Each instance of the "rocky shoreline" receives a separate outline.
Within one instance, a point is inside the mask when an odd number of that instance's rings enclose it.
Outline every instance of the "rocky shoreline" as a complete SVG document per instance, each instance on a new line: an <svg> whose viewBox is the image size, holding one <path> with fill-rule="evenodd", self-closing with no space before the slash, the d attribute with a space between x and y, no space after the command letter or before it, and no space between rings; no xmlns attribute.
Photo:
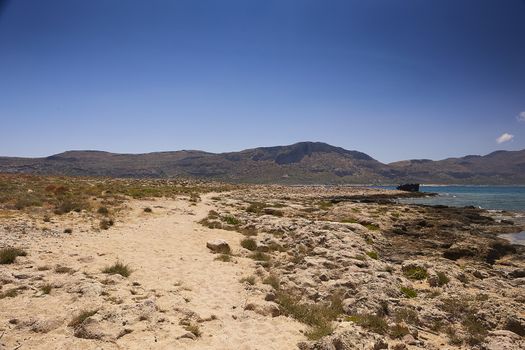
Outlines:
<svg viewBox="0 0 525 350"><path fill-rule="evenodd" d="M279 279L279 284L266 298L282 305L279 293L291 294L304 305L329 304L336 295L339 299L341 314L332 319L335 328L325 332L331 335L300 344L300 349L441 349L445 348L520 349L524 347L525 323L524 304L525 266L525 247L512 245L496 235L517 230L511 221L495 221L487 211L474 208L454 208L396 204L392 199L400 195L395 192L334 194L332 189L310 188L310 193L295 190L286 192L281 188L266 188L265 191L257 190L237 192L220 201L214 222L250 235L257 231L255 250L270 255L271 259L260 262L265 274ZM224 216L233 216L240 222L232 227L220 222ZM288 312L293 318L294 310Z"/></svg>
<svg viewBox="0 0 525 350"><path fill-rule="evenodd" d="M156 191L150 190L151 183L112 183L109 190L88 179L86 185L69 183L71 196L85 193L85 208L61 214L50 203L63 207L63 194L41 196L47 203L18 210L9 197L0 213L0 250L12 249L16 256L0 266L0 350L21 346L28 348L145 348L228 349L243 343L246 349L356 350L451 349L514 350L525 348L525 246L511 244L498 235L519 230L519 226L503 213L490 212L472 207L460 208L396 203L396 198L415 194L389 190L339 186L268 186L262 185L230 187L180 184L174 193L174 184L154 183ZM39 195L34 182L29 189L25 183L12 196ZM84 188L100 190L95 199ZM128 196L139 193L139 200ZM38 182L43 189L51 185Z"/></svg>

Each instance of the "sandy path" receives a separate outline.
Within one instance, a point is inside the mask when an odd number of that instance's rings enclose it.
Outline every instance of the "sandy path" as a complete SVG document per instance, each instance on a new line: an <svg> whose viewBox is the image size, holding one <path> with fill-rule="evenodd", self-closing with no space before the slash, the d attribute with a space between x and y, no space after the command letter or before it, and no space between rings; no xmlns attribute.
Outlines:
<svg viewBox="0 0 525 350"><path fill-rule="evenodd" d="M21 349L28 348L149 349L295 349L297 342L304 338L299 331L305 327L286 317L263 316L250 311L244 311L244 305L248 302L264 302L264 294L239 282L240 278L254 273L255 265L251 259L237 258L235 263L226 263L213 260L215 256L206 247L206 241L216 238L226 239L231 245L234 252L239 249L238 243L242 235L235 232L205 228L196 222L212 209L211 195L207 195L195 206L189 206L186 200L159 200L151 202L130 202L132 210L123 223L119 222L115 227L104 233L84 232L61 238L46 238L29 243L41 252L39 265L60 263L92 275L103 276L100 271L105 266L118 260L130 265L134 271L128 280L123 280L123 288L114 288L113 292L127 300L142 296L154 299L158 308L164 310L168 322L147 324L133 327L133 332L113 342L105 342L75 338L65 324L46 334L29 333L24 339L13 344L23 343ZM56 292L54 301L52 294L44 298L19 297L10 302L23 298L22 309L12 304L14 309L0 311L1 316L9 315L24 318L30 310L39 310L67 317L81 309L84 299L80 298L71 305L71 297ZM194 312L205 319L214 315L216 319L198 324L203 335L195 340L177 338L186 332L177 322L185 310ZM11 338L24 335L6 331L6 342L10 343ZM144 206L151 206L154 213L148 214L143 212ZM136 295L130 295L129 290L134 290ZM88 300L88 304L98 301Z"/></svg>

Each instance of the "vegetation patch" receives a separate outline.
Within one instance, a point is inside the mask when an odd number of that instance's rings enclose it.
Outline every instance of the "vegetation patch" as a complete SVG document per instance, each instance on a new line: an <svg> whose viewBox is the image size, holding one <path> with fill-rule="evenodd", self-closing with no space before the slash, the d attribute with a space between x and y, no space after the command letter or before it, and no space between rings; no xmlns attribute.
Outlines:
<svg viewBox="0 0 525 350"><path fill-rule="evenodd" d="M380 316L371 314L360 314L348 317L347 320L352 322L372 332L379 334L386 334L388 330L388 325L384 318Z"/></svg>
<svg viewBox="0 0 525 350"><path fill-rule="evenodd" d="M42 294L50 294L51 290L52 292L53 286L50 284L45 284L40 287L40 292L41 290Z"/></svg>
<svg viewBox="0 0 525 350"><path fill-rule="evenodd" d="M240 283L248 283L250 285L255 285L256 283L256 279L254 275L250 276L244 277L239 280Z"/></svg>
<svg viewBox="0 0 525 350"><path fill-rule="evenodd" d="M4 248L0 250L0 264L11 264L15 262L17 257L22 256L27 256L27 254L24 250L17 248L10 247L8 248Z"/></svg>
<svg viewBox="0 0 525 350"><path fill-rule="evenodd" d="M114 225L114 221L111 219L102 219L99 225L102 230L107 230L112 226Z"/></svg>
<svg viewBox="0 0 525 350"><path fill-rule="evenodd" d="M55 267L54 272L60 274L67 274L65 273L71 274L75 272L73 268L58 265L58 266Z"/></svg>
<svg viewBox="0 0 525 350"><path fill-rule="evenodd" d="M443 286L449 283L450 281L450 280L446 275L444 272L437 272L438 281L438 285L441 286Z"/></svg>
<svg viewBox="0 0 525 350"><path fill-rule="evenodd" d="M246 238L241 240L241 246L246 249L251 251L255 251L257 248L257 243L254 239L250 238Z"/></svg>
<svg viewBox="0 0 525 350"><path fill-rule="evenodd" d="M381 228L377 225L373 224L368 223L370 224L364 224L363 226L367 228L368 230L373 231L379 231L380 229Z"/></svg>
<svg viewBox="0 0 525 350"><path fill-rule="evenodd" d="M266 284L272 286L275 290L279 290L280 286L280 280L277 275L271 274L262 280L263 284Z"/></svg>
<svg viewBox="0 0 525 350"><path fill-rule="evenodd" d="M403 274L408 278L414 280L423 280L427 278L428 276L427 270L421 267L417 266L409 266L405 268L403 268Z"/></svg>
<svg viewBox="0 0 525 350"><path fill-rule="evenodd" d="M400 290L403 294L405 297L410 298L416 298L417 296L417 291L409 287L401 287Z"/></svg>
<svg viewBox="0 0 525 350"><path fill-rule="evenodd" d="M271 260L271 256L262 252L257 251L257 252L252 253L249 257L257 261L269 261Z"/></svg>
<svg viewBox="0 0 525 350"><path fill-rule="evenodd" d="M8 298L12 298L16 297L19 293L19 288L14 288L7 290L4 292L0 292L0 299Z"/></svg>
<svg viewBox="0 0 525 350"><path fill-rule="evenodd" d="M377 260L378 258L378 253L374 251L368 251L370 252L366 252L367 256L371 258L372 259Z"/></svg>
<svg viewBox="0 0 525 350"><path fill-rule="evenodd" d="M400 324L395 324L389 328L388 332L391 337L395 339L399 339L402 338L407 335L410 334L409 328L405 326Z"/></svg>
<svg viewBox="0 0 525 350"><path fill-rule="evenodd" d="M187 325L183 328L187 331L191 333L197 337L201 337L202 333L200 330L199 326L195 324L189 324L191 325Z"/></svg>
<svg viewBox="0 0 525 350"><path fill-rule="evenodd" d="M231 262L232 260L231 255L229 254L219 254L214 260L225 262Z"/></svg>
<svg viewBox="0 0 525 350"><path fill-rule="evenodd" d="M283 314L294 318L301 322L306 324L311 327L305 334L309 340L316 340L332 333L334 329L332 323L339 315L343 313L342 304L342 300L338 294L333 296L329 302L313 304L307 303L302 303L299 297L291 293L282 290L277 292L277 300Z"/></svg>
<svg viewBox="0 0 525 350"><path fill-rule="evenodd" d="M221 220L228 224L229 225L236 226L240 224L240 222L238 219L231 215L228 215L221 217Z"/></svg>
<svg viewBox="0 0 525 350"><path fill-rule="evenodd" d="M124 264L120 262L117 262L112 265L104 268L101 272L108 274L118 274L124 277L129 277L132 272L131 268L127 265Z"/></svg>

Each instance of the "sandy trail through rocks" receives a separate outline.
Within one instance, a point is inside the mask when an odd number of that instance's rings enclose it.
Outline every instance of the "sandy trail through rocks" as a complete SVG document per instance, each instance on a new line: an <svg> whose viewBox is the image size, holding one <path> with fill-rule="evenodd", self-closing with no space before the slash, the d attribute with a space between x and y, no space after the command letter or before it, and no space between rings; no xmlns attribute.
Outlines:
<svg viewBox="0 0 525 350"><path fill-rule="evenodd" d="M214 207L209 193L195 206L189 206L186 200L130 201L131 211L124 220L106 232L78 232L60 239L41 237L24 243L29 253L28 258L35 271L36 266L61 264L76 269L74 276L85 273L101 280L107 276L101 273L102 268L118 260L129 265L133 270L132 276L111 288L110 293L125 300L119 307L144 299L153 299L159 311L147 320L126 325L134 331L116 340L104 341L75 338L67 324L74 314L87 307L105 308L104 300L94 297L88 298L73 296L62 288L53 290L52 294L37 298L29 293L13 298L0 300L0 316L5 335L1 342L9 349L21 343L21 349L58 349L62 348L91 349L262 349L295 349L298 341L305 339L299 331L305 327L290 318L263 316L243 309L246 302L263 302L264 294L248 288L238 280L254 273L255 265L251 259L235 257L236 263L226 263L213 260L216 256L205 247L209 239L223 238L230 242L234 252L239 249L238 242L243 236L236 232L205 228L197 222ZM46 333L37 333L19 326L10 326L7 321L14 318L24 320L38 314L61 319L60 325ZM185 312L194 312L203 319L213 316L217 318L198 324L203 335L195 340L177 338L188 332L178 323ZM58 275L51 270L43 272L45 281L67 279L69 275ZM153 213L143 213L144 206L153 207Z"/></svg>

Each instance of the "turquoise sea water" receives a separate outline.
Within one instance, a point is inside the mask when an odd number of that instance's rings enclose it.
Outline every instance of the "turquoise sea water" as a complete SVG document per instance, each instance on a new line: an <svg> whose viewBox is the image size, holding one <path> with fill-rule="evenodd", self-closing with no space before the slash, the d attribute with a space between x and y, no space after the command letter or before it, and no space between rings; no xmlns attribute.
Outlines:
<svg viewBox="0 0 525 350"><path fill-rule="evenodd" d="M473 206L491 210L504 210L525 212L525 186L421 186L421 192L437 193L438 196L402 200L401 202L434 205L443 205L463 207L464 206Z"/></svg>
<svg viewBox="0 0 525 350"><path fill-rule="evenodd" d="M517 224L525 227L525 186L421 186L420 191L430 193L437 193L437 196L433 196L418 198L400 199L400 203L408 203L432 205L442 205L462 207L467 206L474 206L484 209L497 211L502 210L515 212L515 216L511 219ZM513 243L525 245L525 231L521 232L506 234L500 236L507 239Z"/></svg>

